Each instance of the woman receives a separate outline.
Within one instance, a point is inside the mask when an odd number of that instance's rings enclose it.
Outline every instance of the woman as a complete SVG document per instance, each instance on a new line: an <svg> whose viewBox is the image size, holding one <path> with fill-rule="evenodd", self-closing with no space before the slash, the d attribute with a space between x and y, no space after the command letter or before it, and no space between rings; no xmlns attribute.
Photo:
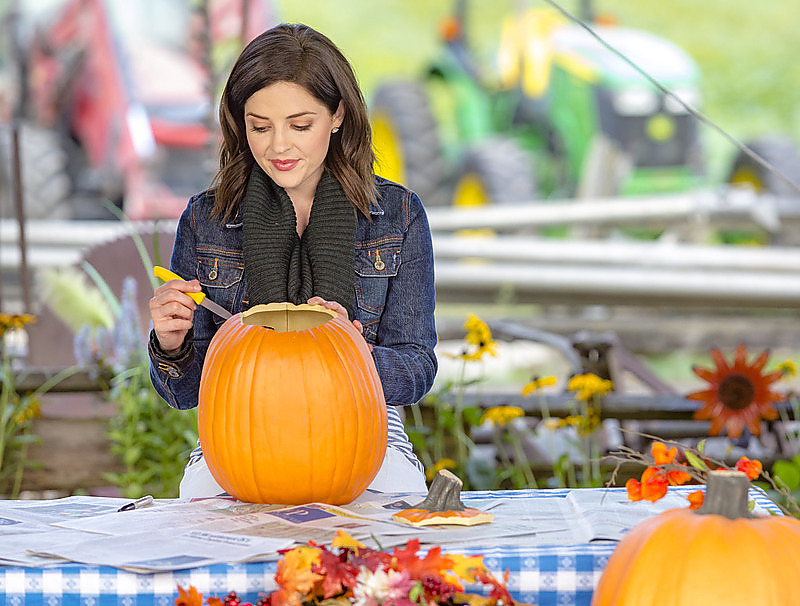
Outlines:
<svg viewBox="0 0 800 606"><path fill-rule="evenodd" d="M180 218L170 268L188 281L173 280L157 288L149 304L154 327L150 336L151 376L154 386L171 407L187 409L197 406L200 376L208 344L223 320L196 304L186 293L202 291L233 314L259 303L282 302L321 304L351 319L369 344L382 382L390 419L386 458L370 488L382 491L425 491L424 473L406 436L396 406L417 403L430 388L436 373L433 264L430 230L420 199L410 190L374 175L371 135L364 99L348 61L329 39L305 25L280 25L255 38L243 51L232 70L221 98L220 117L223 138L219 171L210 190L193 197ZM191 455L181 485L181 497L209 496L223 492L208 470L199 447Z"/></svg>

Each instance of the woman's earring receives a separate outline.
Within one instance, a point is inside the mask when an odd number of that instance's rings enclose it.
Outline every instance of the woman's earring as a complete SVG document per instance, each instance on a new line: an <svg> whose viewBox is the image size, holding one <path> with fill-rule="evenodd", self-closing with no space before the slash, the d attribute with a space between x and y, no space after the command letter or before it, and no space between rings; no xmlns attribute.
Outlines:
<svg viewBox="0 0 800 606"><path fill-rule="evenodd" d="M333 134L337 133L339 131L339 127L334 127L331 132Z"/></svg>

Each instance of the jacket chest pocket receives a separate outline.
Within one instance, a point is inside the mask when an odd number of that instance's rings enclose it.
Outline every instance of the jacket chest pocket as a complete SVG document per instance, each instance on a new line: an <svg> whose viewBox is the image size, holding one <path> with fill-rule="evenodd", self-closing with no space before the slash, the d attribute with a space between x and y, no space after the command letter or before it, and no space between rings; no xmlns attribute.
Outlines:
<svg viewBox="0 0 800 606"><path fill-rule="evenodd" d="M357 307L356 314L358 319L364 327L365 336L369 342L373 342L377 334L377 327L385 306L389 283L390 279L397 275L400 263L400 246L395 244L376 247L369 247L356 250L355 267L356 276L355 283L355 291Z"/></svg>
<svg viewBox="0 0 800 606"><path fill-rule="evenodd" d="M235 302L241 298L240 289L244 272L243 259L239 256L228 256L205 254L198 254L197 261L197 276L203 289L211 300L219 304L230 311L235 308Z"/></svg>

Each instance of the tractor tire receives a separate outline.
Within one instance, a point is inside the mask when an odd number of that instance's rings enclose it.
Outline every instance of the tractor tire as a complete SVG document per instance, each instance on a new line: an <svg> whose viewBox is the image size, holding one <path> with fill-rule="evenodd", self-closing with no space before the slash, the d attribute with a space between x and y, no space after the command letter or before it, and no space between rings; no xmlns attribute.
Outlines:
<svg viewBox="0 0 800 606"><path fill-rule="evenodd" d="M525 203L537 199L537 187L532 156L520 148L515 141L504 138L496 138L485 141L469 150L464 157L453 188L452 199L453 206L465 207L492 204L504 204Z"/></svg>
<svg viewBox="0 0 800 606"><path fill-rule="evenodd" d="M757 192L772 194L776 196L792 198L800 198L800 192L779 176L758 163L743 152L739 152L734 160L727 182L732 183L750 184ZM786 138L777 136L754 140L748 146L796 184L800 187L800 152L794 142Z"/></svg>
<svg viewBox="0 0 800 606"><path fill-rule="evenodd" d="M19 131L19 142L24 210L26 219L67 219L72 217L74 210L69 200L73 187L68 168L68 157L60 135L54 131L27 124L23 124ZM10 209L9 216L16 216L16 207L13 200L12 132L10 127L0 128L0 195L5 209Z"/></svg>
<svg viewBox="0 0 800 606"><path fill-rule="evenodd" d="M381 86L375 94L371 109L371 120L376 158L376 173L390 180L403 184L417 193L426 206L444 205L448 202L444 183L445 167L437 127L426 92L420 83L410 81L392 81Z"/></svg>

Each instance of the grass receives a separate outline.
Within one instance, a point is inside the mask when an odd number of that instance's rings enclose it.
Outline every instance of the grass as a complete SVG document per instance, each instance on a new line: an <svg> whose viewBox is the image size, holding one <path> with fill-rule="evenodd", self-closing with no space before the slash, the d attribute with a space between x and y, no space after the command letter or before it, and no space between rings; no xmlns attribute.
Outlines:
<svg viewBox="0 0 800 606"><path fill-rule="evenodd" d="M772 0L757 5L748 0L670 0L595 0L595 12L613 14L620 24L653 32L674 42L696 59L702 71L703 112L731 134L746 141L767 134L782 133L800 142L800 67L794 51L798 48L797 25L800 21L800 4L789 0ZM351 0L306 0L302 2L275 0L280 20L305 22L325 33L337 43L353 63L368 99L382 81L399 76L414 76L438 53L438 26L456 2L445 0L377 0L368 4ZM488 64L498 39L502 19L520 3L513 0L472 0L468 27L480 57ZM703 134L712 176L722 176L736 150L720 136L704 127ZM563 0L562 6L577 13L578 0ZM528 5L545 6L543 0L529 0Z"/></svg>

